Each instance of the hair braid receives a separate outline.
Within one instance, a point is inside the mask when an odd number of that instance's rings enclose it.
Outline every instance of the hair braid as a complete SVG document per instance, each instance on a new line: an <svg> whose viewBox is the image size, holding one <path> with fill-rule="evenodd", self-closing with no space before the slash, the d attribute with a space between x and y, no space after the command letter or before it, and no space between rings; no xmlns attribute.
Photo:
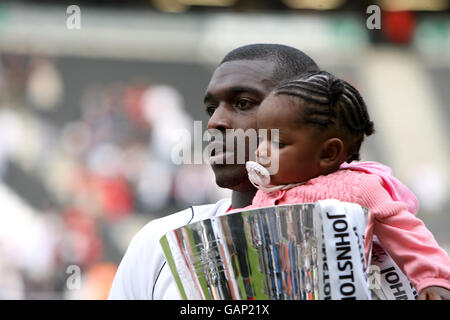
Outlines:
<svg viewBox="0 0 450 320"><path fill-rule="evenodd" d="M325 129L331 125L335 125L338 128L346 130L355 138L353 143L349 147L350 157L345 161L350 162L354 160L359 160L359 153L360 147L365 135L368 136L374 133L374 125L369 116L365 102L357 90L347 82L334 76L326 71L317 71L319 72L310 73L284 83L279 86L275 89L275 95L286 95L301 98L307 102L300 118L302 122L318 125L320 128Z"/></svg>

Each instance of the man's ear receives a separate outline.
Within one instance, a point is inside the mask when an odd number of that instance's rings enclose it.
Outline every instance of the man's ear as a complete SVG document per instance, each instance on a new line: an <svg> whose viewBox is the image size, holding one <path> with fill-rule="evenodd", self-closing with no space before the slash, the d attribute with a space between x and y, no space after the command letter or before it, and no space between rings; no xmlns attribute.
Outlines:
<svg viewBox="0 0 450 320"><path fill-rule="evenodd" d="M323 169L328 170L335 169L335 167L339 166L345 157L344 143L341 139L334 137L336 138L331 138L325 141L322 145L320 160L320 165Z"/></svg>

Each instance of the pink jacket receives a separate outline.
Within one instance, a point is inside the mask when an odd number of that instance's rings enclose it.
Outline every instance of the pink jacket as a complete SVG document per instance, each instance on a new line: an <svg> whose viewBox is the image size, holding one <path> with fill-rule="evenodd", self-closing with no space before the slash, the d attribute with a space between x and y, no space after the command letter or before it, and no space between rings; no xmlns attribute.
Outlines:
<svg viewBox="0 0 450 320"><path fill-rule="evenodd" d="M439 247L432 234L425 226L423 222L414 215L418 209L417 200L413 194L399 181L392 176L389 168L374 162L366 162L357 164L343 165L341 169L331 174L317 177L310 180L304 184L287 190L280 190L267 193L259 190L256 194L251 205L246 209L277 205L313 202L328 199L335 199L347 202L357 203L370 209L368 224L366 231L366 239L371 239L372 234L376 235L385 249L404 272L419 292L424 288L430 286L441 286L450 290L450 260L447 253ZM370 243L366 243L366 255L370 247Z"/></svg>

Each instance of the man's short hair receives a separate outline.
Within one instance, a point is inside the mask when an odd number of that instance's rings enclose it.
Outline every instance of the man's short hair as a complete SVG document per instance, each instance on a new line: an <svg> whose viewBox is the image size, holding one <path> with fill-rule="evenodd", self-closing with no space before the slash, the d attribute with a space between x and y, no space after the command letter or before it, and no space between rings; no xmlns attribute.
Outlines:
<svg viewBox="0 0 450 320"><path fill-rule="evenodd" d="M223 59L220 64L231 61L242 60L263 60L267 59L276 62L272 80L276 83L296 77L306 73L319 71L319 68L315 62L310 57L300 50L289 46L278 44L250 44L235 49L229 52Z"/></svg>

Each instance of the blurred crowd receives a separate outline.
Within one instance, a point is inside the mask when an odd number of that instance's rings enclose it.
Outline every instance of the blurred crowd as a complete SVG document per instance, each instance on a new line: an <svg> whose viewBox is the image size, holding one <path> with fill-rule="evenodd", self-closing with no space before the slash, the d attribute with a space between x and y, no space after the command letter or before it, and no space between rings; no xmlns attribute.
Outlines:
<svg viewBox="0 0 450 320"><path fill-rule="evenodd" d="M106 299L113 276L131 236L146 222L193 204L211 203L227 194L215 185L212 170L206 165L174 165L170 157L174 141L169 141L172 132L179 129L192 131L193 121L184 107L183 98L177 89L163 83L87 83L79 102L79 118L59 123L52 115L56 110L65 108L65 86L60 72L51 58L2 53L0 63L0 271L0 299ZM13 187L19 184L23 177L22 188Z"/></svg>

